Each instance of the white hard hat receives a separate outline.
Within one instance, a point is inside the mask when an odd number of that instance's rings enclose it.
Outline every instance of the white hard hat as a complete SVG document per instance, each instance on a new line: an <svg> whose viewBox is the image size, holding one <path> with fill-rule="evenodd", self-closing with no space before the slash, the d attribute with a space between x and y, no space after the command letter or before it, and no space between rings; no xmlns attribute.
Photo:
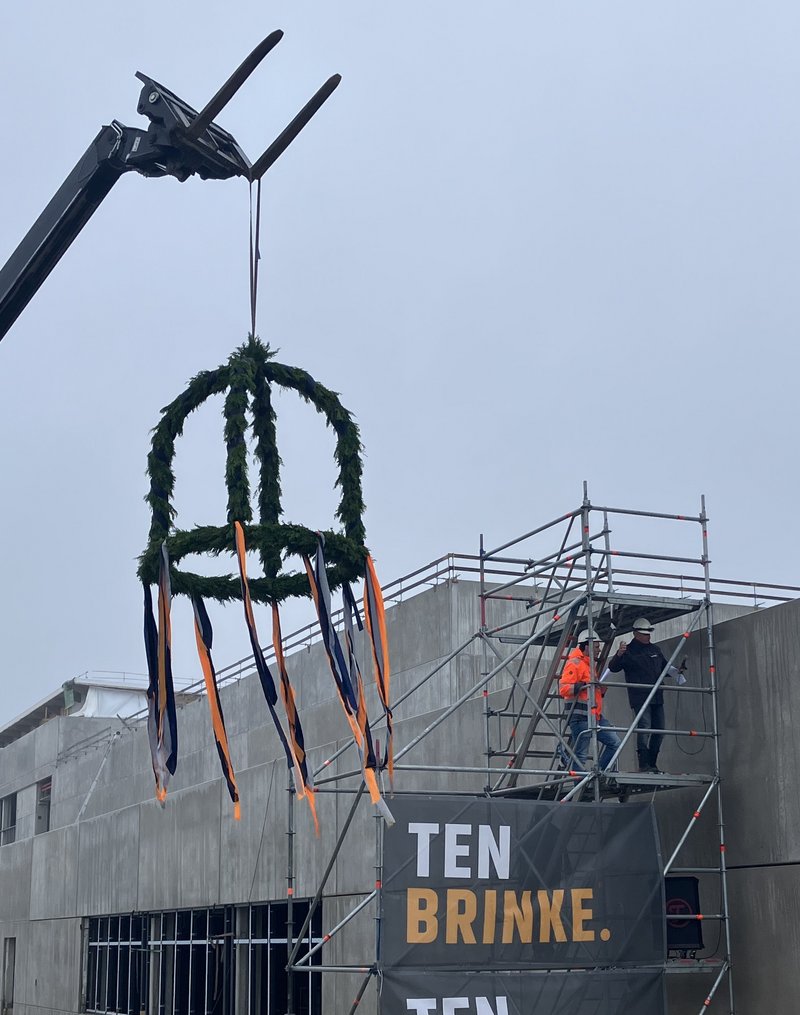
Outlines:
<svg viewBox="0 0 800 1015"><path fill-rule="evenodd" d="M589 643L590 637L588 629L584 629L577 637L577 644Z"/></svg>
<svg viewBox="0 0 800 1015"><path fill-rule="evenodd" d="M633 631L637 631L652 632L654 629L652 624L645 618L638 618L633 625Z"/></svg>

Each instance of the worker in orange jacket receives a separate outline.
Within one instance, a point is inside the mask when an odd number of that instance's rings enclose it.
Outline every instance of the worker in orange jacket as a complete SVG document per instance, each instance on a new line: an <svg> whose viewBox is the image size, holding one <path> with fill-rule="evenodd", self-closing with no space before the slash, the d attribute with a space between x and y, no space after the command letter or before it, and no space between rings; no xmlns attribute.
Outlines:
<svg viewBox="0 0 800 1015"><path fill-rule="evenodd" d="M569 704L568 719L572 742L572 748L578 764L578 770L585 770L591 738L588 719L589 699L589 683L591 679L591 659L589 653L590 636L588 630L583 630L578 637L578 646L570 652L559 682L559 693ZM621 741L607 719L602 716L602 702L604 691L598 684L595 688L595 704L593 710L596 717L597 740L603 746L598 759L600 771L606 770ZM600 654L601 642L596 636L593 643L595 659Z"/></svg>

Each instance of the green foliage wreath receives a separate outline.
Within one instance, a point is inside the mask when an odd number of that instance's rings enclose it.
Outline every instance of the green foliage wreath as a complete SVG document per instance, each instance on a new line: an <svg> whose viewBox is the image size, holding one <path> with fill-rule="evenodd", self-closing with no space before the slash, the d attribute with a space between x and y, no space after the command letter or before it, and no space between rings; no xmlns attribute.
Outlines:
<svg viewBox="0 0 800 1015"><path fill-rule="evenodd" d="M331 588L361 576L367 551L364 542L361 447L358 427L335 393L314 380L306 371L275 362L269 346L252 336L219 369L199 373L184 392L162 411L162 419L154 431L147 467L151 487L146 499L152 511L148 543L140 559L138 575L147 584L157 583L159 548L164 539L170 555L172 592L225 601L241 598L239 575L209 577L177 570L180 560L190 553L235 554L233 521L243 523L248 547L259 552L265 577L250 579L251 597L257 601L281 601L290 597L311 595L305 573L280 574L284 557L315 552L318 532L299 525L281 523L280 458L276 443L275 414L271 397L271 384L295 391L323 416L336 435L335 458L339 471L336 483L342 493L336 514L344 533L324 532ZM211 396L227 392L224 403L228 524L223 527L200 526L188 531L172 529L175 512L171 503L175 480L173 469L176 439L181 435L187 417ZM258 524L253 524L246 441L247 427L251 426L260 473L257 494Z"/></svg>

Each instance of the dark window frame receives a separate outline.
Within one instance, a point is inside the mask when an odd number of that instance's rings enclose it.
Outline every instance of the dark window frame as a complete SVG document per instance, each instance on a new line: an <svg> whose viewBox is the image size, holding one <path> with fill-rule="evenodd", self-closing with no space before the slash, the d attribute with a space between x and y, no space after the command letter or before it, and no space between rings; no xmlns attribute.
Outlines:
<svg viewBox="0 0 800 1015"><path fill-rule="evenodd" d="M0 799L0 846L11 844L16 841L17 813L17 793L14 793Z"/></svg>
<svg viewBox="0 0 800 1015"><path fill-rule="evenodd" d="M50 830L51 803L52 795L52 776L40 780L37 784L36 813L35 820L34 834L42 834Z"/></svg>
<svg viewBox="0 0 800 1015"><path fill-rule="evenodd" d="M3 947L1 956L2 966L0 970L0 1012L4 1015L12 1015L14 1007L15 979L16 937L6 937L3 942Z"/></svg>
<svg viewBox="0 0 800 1015"><path fill-rule="evenodd" d="M285 900L243 905L91 917L85 923L85 1012L138 1015L141 1009L158 1015L221 1015L228 1012L264 1015L284 1015L287 978L287 904ZM313 966L322 964L320 951L312 957L308 972L294 973L295 1015L321 1015L322 981ZM309 947L322 941L321 905L304 940ZM295 933L301 928L311 900L293 900L293 921Z"/></svg>

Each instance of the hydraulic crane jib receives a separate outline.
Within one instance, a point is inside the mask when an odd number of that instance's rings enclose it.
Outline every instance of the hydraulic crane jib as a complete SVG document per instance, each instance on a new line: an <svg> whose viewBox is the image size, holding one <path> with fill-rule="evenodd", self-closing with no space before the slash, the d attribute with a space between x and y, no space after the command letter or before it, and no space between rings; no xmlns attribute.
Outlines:
<svg viewBox="0 0 800 1015"><path fill-rule="evenodd" d="M104 126L0 272L0 336L1 340L121 175L133 170L147 177L172 176L182 181L195 174L204 179L227 179L240 175L251 181L258 181L289 145L337 87L341 76L331 76L256 161L251 163L233 136L213 121L263 59L283 37L279 29L262 40L199 113L178 96L140 71L136 75L143 83L137 110L151 121L147 129L129 127L116 120Z"/></svg>

